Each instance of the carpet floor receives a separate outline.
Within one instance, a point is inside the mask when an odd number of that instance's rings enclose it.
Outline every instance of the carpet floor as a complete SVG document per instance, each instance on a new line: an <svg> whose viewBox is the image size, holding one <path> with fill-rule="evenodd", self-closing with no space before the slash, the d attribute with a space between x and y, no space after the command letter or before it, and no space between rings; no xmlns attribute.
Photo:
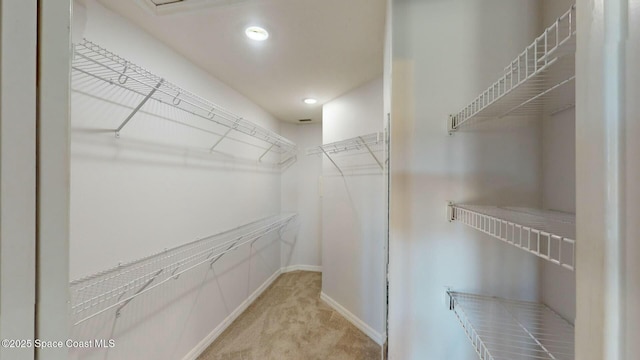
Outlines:
<svg viewBox="0 0 640 360"><path fill-rule="evenodd" d="M373 341L320 299L321 283L321 273L313 272L297 271L280 275L266 291L252 304L204 351L198 360L377 360L381 359L381 348Z"/></svg>

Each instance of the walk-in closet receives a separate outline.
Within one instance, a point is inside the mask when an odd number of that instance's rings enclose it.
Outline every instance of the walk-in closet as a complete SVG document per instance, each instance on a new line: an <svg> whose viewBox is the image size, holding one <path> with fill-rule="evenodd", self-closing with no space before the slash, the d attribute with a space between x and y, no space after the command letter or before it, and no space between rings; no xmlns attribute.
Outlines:
<svg viewBox="0 0 640 360"><path fill-rule="evenodd" d="M640 221L640 110L640 0L0 0L0 360L637 360L640 349L640 236L635 225Z"/></svg>
<svg viewBox="0 0 640 360"><path fill-rule="evenodd" d="M386 333L387 150L382 82L386 1L329 2L268 0L215 2L105 1L74 1L71 71L71 224L70 253L72 338L83 344L97 338L112 341L114 346L75 348L69 352L75 359L296 359L314 358L381 359Z"/></svg>

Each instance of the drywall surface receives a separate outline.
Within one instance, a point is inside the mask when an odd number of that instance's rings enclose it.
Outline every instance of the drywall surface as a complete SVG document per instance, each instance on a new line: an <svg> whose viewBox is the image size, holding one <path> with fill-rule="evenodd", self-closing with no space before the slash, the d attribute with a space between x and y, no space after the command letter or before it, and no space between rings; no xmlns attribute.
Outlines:
<svg viewBox="0 0 640 360"><path fill-rule="evenodd" d="M306 156L305 153L308 148L318 146L322 143L322 124L292 124L283 122L280 127L281 135L295 142L298 146L297 161L287 168L281 176L281 204L283 212L298 212L298 220L295 225L295 231L291 231L283 238L281 259L283 268L289 268L297 266L307 266L318 267L322 265L321 248L321 216L320 179L322 172L322 159L318 156Z"/></svg>
<svg viewBox="0 0 640 360"><path fill-rule="evenodd" d="M552 116L546 117L543 120L543 207L548 209L566 212L575 213L575 109L571 108Z"/></svg>
<svg viewBox="0 0 640 360"><path fill-rule="evenodd" d="M624 172L626 174L624 196L626 200L624 212L625 255L624 260L626 267L623 271L626 275L624 286L626 298L625 308L624 343L626 358L630 359L640 353L640 327L640 310L638 306L640 302L640 241L640 232L638 222L640 211L640 185L636 179L640 179L640 146L640 103L636 100L640 98L640 45L640 1L629 2L628 14L629 28L628 38L626 42L626 67L625 102L626 110L624 148L625 159Z"/></svg>
<svg viewBox="0 0 640 360"><path fill-rule="evenodd" d="M446 289L526 300L541 300L538 258L463 225L447 222L446 202L541 206L542 171L541 126L539 119L521 119L507 118L448 135L446 125L449 114L459 111L500 77L504 68L536 37L539 30L541 6L540 1L481 0L431 1L397 0L393 2L393 42L391 144L391 189L389 323L389 360L446 359L474 359L477 355L455 316L449 309L445 294Z"/></svg>
<svg viewBox="0 0 640 360"><path fill-rule="evenodd" d="M74 72L72 82L71 210L70 276L75 279L145 256L280 212L280 170L264 164L278 159L268 156L259 164L257 159L267 146L236 134L231 134L210 154L209 149L226 130L206 121L198 121L176 109L151 100L138 112L116 138L113 131L142 99L108 84L85 78ZM73 335L82 338L114 338L117 346L111 349L75 349L72 355L78 359L179 359L189 352L280 267L280 244L275 234L226 255L211 268L205 265L181 276L178 280L157 288L127 305L118 319L110 311L74 328ZM250 101L193 65L155 39L95 2L89 0L85 9L77 2L74 23L74 40L84 37L149 70L264 127L278 131L279 122ZM191 127L205 128L201 132Z"/></svg>
<svg viewBox="0 0 640 360"><path fill-rule="evenodd" d="M542 128L542 153L543 159L542 172L543 176L542 201L542 208L573 213L576 212L575 201L576 191L575 184L576 180L575 165L575 107L543 117ZM553 309L566 319L573 323L575 318L575 273L559 266L542 260L542 284L543 302ZM574 2L573 0L544 0L543 5L543 27L547 27L568 10ZM552 73L550 79L559 78Z"/></svg>
<svg viewBox="0 0 640 360"><path fill-rule="evenodd" d="M638 114L640 44L640 5L638 1L602 0L578 0L577 5L578 18L577 59L576 63L577 91L576 117L577 231L578 242L577 252L576 359L593 360L635 359L640 349L640 314L638 310L640 273L638 237L638 220L640 197L637 180L640 175L638 157L640 153L638 138L640 134Z"/></svg>
<svg viewBox="0 0 640 360"><path fill-rule="evenodd" d="M37 136L36 113L37 101L36 76L38 8L36 2L10 1L0 1L0 339L33 340L36 333L34 311L36 300L36 187L37 181L36 168L37 164L36 145ZM1 346L0 359L30 360L35 358L33 346L28 348Z"/></svg>
<svg viewBox="0 0 640 360"><path fill-rule="evenodd" d="M353 156L346 152L334 155L333 159L343 170L344 176L340 175L332 163L325 156L323 161L322 196L322 231L323 293L335 301L362 321L377 334L375 340L380 341L384 333L385 270L384 261L386 221L385 184L382 170L368 153ZM382 131L383 107L383 97L382 76L328 103L323 106L323 144ZM376 155L382 161L383 153L377 150Z"/></svg>

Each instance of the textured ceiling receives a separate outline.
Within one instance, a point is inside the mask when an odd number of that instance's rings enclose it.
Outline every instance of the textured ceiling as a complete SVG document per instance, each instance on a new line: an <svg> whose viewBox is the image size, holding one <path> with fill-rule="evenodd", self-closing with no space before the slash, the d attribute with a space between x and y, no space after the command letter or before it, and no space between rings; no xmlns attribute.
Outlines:
<svg viewBox="0 0 640 360"><path fill-rule="evenodd" d="M104 5L122 15L255 102L280 120L295 122L299 119L311 118L315 122L320 121L322 104L382 74L385 12L386 8L385 0L247 0L232 2L213 1L212 6L197 6L185 11L175 8L163 15L157 15L147 7L149 0L102 0ZM255 43L245 37L244 30L249 24L265 27L270 33L269 40ZM306 96L319 99L318 104L310 106L301 102Z"/></svg>

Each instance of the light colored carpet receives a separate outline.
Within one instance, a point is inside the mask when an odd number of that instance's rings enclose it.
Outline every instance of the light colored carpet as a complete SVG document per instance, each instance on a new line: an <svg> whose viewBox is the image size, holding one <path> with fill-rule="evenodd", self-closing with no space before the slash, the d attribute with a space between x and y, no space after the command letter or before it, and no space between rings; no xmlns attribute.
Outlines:
<svg viewBox="0 0 640 360"><path fill-rule="evenodd" d="M297 271L283 274L242 314L234 321L198 359L205 360L380 360L382 348L373 341L320 299L321 283L321 273Z"/></svg>

